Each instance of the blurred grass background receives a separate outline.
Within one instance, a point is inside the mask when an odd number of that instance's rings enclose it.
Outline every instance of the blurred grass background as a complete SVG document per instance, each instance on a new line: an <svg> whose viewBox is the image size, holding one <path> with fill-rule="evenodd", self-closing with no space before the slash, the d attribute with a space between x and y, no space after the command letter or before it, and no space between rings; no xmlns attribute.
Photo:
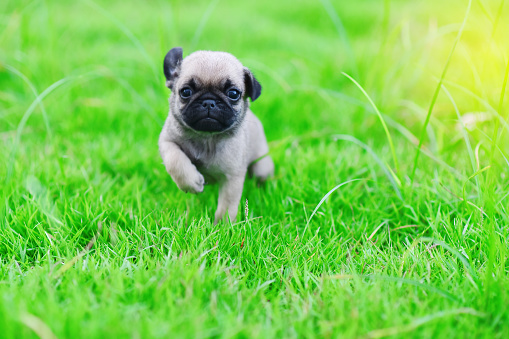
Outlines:
<svg viewBox="0 0 509 339"><path fill-rule="evenodd" d="M75 337L307 337L311 336L382 337L506 337L509 329L508 262L508 100L503 100L509 47L509 7L503 0L443 1L272 1L240 2L218 1L165 1L135 2L107 1L6 1L0 2L0 274L0 325L6 336ZM276 177L263 188L246 182L240 223L211 226L217 192L214 186L198 197L180 193L163 168L157 149L157 138L169 108L161 63L167 50L182 45L185 55L200 49L230 51L254 72L263 87L262 96L251 107L264 124L276 165ZM415 156L432 97L464 20L465 24L423 137L422 152L413 177ZM352 76L366 91L388 125L400 168L396 168L383 127L366 97L342 72ZM334 187L353 179L362 179L340 186L323 204L318 204Z"/></svg>

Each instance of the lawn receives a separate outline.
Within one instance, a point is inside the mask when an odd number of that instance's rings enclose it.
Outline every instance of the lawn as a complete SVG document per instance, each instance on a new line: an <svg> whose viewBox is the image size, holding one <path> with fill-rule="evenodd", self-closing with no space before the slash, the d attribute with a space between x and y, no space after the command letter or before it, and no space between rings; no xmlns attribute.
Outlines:
<svg viewBox="0 0 509 339"><path fill-rule="evenodd" d="M509 334L509 92L506 88L509 66L509 5L502 0L405 1L401 0L321 1L124 1L2 0L0 6L0 337L103 338L235 337L248 338L342 337L349 338L413 337L420 338L507 338ZM164 85L162 62L168 49L182 45L185 55L200 49L229 51L256 74L263 87L262 96L250 106L263 123L276 166L276 176L262 187L247 180L237 222L213 224L218 188L210 185L201 195L183 194L166 173L158 152L157 139L168 110L169 91Z"/></svg>

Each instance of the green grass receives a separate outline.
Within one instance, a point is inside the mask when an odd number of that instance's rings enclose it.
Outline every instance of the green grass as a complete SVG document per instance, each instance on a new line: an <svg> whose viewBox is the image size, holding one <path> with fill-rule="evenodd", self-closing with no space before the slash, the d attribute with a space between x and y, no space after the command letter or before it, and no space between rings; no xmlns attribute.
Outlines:
<svg viewBox="0 0 509 339"><path fill-rule="evenodd" d="M509 336L509 99L506 90L509 44L509 5L500 0L475 0L467 13L468 1L267 1L100 1L6 1L0 1L0 324L1 337L75 338L115 337L218 337L275 338L296 337L505 338ZM166 51L182 45L185 55L199 48L232 52L255 73L264 88L261 98L251 105L264 124L276 167L276 177L261 188L247 180L237 223L212 224L218 187L207 187L201 196L180 193L162 165L156 141L169 107L161 64ZM478 118L475 124L459 118L467 114Z"/></svg>

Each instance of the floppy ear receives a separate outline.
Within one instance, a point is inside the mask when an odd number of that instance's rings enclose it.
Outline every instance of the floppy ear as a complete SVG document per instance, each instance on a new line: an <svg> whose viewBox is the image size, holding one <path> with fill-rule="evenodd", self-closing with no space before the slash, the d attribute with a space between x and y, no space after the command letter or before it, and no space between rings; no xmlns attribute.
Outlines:
<svg viewBox="0 0 509 339"><path fill-rule="evenodd" d="M172 89L179 72L181 63L183 59L183 49L180 47L175 47L170 50L166 55L164 61L164 72L166 79L166 85L168 88Z"/></svg>
<svg viewBox="0 0 509 339"><path fill-rule="evenodd" d="M252 73L248 68L244 68L244 77L246 92L247 96L251 98L251 101L255 101L261 94L262 87L261 86Z"/></svg>

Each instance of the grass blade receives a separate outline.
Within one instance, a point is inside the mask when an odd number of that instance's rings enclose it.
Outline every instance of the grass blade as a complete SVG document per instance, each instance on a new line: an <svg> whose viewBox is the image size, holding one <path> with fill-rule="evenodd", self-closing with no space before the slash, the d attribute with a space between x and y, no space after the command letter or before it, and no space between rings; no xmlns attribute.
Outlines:
<svg viewBox="0 0 509 339"><path fill-rule="evenodd" d="M331 194L338 189L343 186L352 182L363 180L364 179L353 179L342 183L336 186L327 193L321 200L315 208L312 213L307 222L304 230L303 235L305 234L308 228L310 222L313 217L316 213L320 207Z"/></svg>
<svg viewBox="0 0 509 339"><path fill-rule="evenodd" d="M462 127L462 132L465 143L466 144L473 171L476 171L476 167L473 149L470 142L466 128L458 108L455 101L450 93L444 85L442 85L442 90L443 88L444 92L450 100L454 108L457 117Z"/></svg>
<svg viewBox="0 0 509 339"><path fill-rule="evenodd" d="M411 279L406 278L375 274L371 275L366 275L338 274L340 275L325 276L324 279L337 280L351 280L357 278L366 279L372 281L380 281L395 282L401 284L411 285L437 294L442 296L452 301L459 301L457 297L450 293L440 288Z"/></svg>
<svg viewBox="0 0 509 339"><path fill-rule="evenodd" d="M209 3L209 5L203 15L195 32L190 45L190 51L194 51L198 43L202 33L209 18L216 6L219 1L220 0L214 0Z"/></svg>
<svg viewBox="0 0 509 339"><path fill-rule="evenodd" d="M25 112L23 116L18 125L15 138L9 159L8 168L6 179L6 182L8 182L12 174L14 164L14 160L24 127L37 106L39 106L43 99L57 88L73 79L71 78L63 78L49 86L49 87L38 96L36 98Z"/></svg>
<svg viewBox="0 0 509 339"><path fill-rule="evenodd" d="M382 168L384 171L399 198L402 199L402 196L398 186L397 178L393 177L393 172L389 170L387 166L377 155L371 148L364 143L352 136L348 135L333 135L333 138L337 140L344 140L352 142L356 144L366 150L375 160Z"/></svg>
<svg viewBox="0 0 509 339"><path fill-rule="evenodd" d="M24 81L29 87L32 92L36 98L40 95L39 94L32 82L26 77L27 76L14 67L7 64L3 66L12 73L16 75ZM43 117L46 127L48 135L51 139L52 135L51 128L49 122L46 110L44 105L42 101L40 101L39 104Z"/></svg>
<svg viewBox="0 0 509 339"><path fill-rule="evenodd" d="M418 147L415 157L413 167L410 178L412 184L413 184L415 173L417 166L421 149L428 124L436 102L441 88L449 67L451 59L456 47L460 40L470 12L472 0L469 0L466 12L461 26L451 49L445 65L443 70L438 84L433 95L428 111L424 124L422 129Z"/></svg>
<svg viewBox="0 0 509 339"><path fill-rule="evenodd" d="M347 35L346 30L340 18L332 4L329 0L320 0L327 13L331 19L334 25L344 47L348 55L349 61L353 70L355 77L358 77L358 68L355 56Z"/></svg>
<svg viewBox="0 0 509 339"><path fill-rule="evenodd" d="M449 316L457 315L462 314L468 314L480 317L484 317L484 314L470 308L460 308L451 310L441 311L422 317L416 319L410 323L406 325L380 329L371 331L367 334L366 338L380 338L397 335L403 333L409 332L414 330L419 327L431 321Z"/></svg>
<svg viewBox="0 0 509 339"><path fill-rule="evenodd" d="M112 22L119 29L123 32L126 37L130 40L146 61L148 65L151 69L155 76L156 80L159 80L159 74L163 72L159 72L152 59L145 48L141 43L137 37L128 29L128 27L115 17L109 12L98 4L91 0L86 0L85 3L94 9Z"/></svg>
<svg viewBox="0 0 509 339"><path fill-rule="evenodd" d="M342 74L352 81L361 91L366 97L372 106L378 116L386 134L390 147L393 158L396 171L397 172L399 172L399 168L398 161L395 150L393 142L391 136L384 119L383 118L379 110L370 97L360 84L354 79L346 73L342 72Z"/></svg>
<svg viewBox="0 0 509 339"><path fill-rule="evenodd" d="M498 10L493 23L492 35L492 39L495 36L497 27L503 10L505 0L501 0Z"/></svg>
<svg viewBox="0 0 509 339"><path fill-rule="evenodd" d="M509 75L509 60L506 65L506 68L502 86L498 105L498 113L503 120L507 122L509 117L509 113L508 112L508 117L504 118L502 114L503 105L504 101L505 93ZM492 146L490 156L490 164L493 165L493 160L497 143L498 134L499 131L500 119L497 119L495 123L494 133L493 135L492 142Z"/></svg>

